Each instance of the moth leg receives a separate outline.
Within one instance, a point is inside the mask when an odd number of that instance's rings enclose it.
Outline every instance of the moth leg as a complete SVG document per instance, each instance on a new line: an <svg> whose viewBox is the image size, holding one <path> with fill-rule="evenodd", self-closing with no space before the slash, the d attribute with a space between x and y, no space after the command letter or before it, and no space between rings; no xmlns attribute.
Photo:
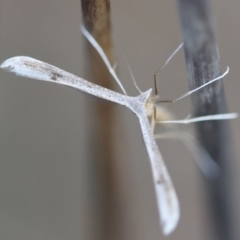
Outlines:
<svg viewBox="0 0 240 240"><path fill-rule="evenodd" d="M228 120L238 118L239 114L237 113L224 113L222 114L218 114L202 116L198 117L190 118L188 114L187 118L179 120L173 120L161 121L157 121L157 123L164 123L181 124L188 124L198 122L205 121L209 121Z"/></svg>
<svg viewBox="0 0 240 240"><path fill-rule="evenodd" d="M220 172L220 168L205 149L196 139L196 138L189 133L178 131L173 131L169 132L166 132L154 135L155 139L169 139L180 140L186 147L192 155L198 166L206 178L212 179L216 179L219 176Z"/></svg>
<svg viewBox="0 0 240 240"><path fill-rule="evenodd" d="M153 113L151 117L151 129L153 134L154 134L156 122L156 108L154 105L153 112Z"/></svg>

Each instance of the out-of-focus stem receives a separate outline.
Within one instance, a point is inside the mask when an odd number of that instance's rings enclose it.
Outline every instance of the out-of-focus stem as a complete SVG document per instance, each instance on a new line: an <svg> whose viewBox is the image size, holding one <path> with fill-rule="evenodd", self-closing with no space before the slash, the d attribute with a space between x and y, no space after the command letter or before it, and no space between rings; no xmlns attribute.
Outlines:
<svg viewBox="0 0 240 240"><path fill-rule="evenodd" d="M88 128L89 157L92 161L92 174L93 181L98 185L92 186L97 194L93 196L96 202L98 213L98 222L96 226L101 234L97 239L108 240L112 239L113 229L112 225L113 223L114 209L118 209L115 205L114 198L113 184L114 184L114 141L113 135L114 123L114 119L113 104L104 104L98 101L91 102L91 118L95 120L90 122L94 123ZM112 64L113 61L113 47L111 37L110 10L110 4L109 0L81 0L83 23L86 28L100 45ZM113 89L114 82L102 60L96 51L88 42L86 50L87 70L92 77L91 79L96 83L109 89Z"/></svg>
<svg viewBox="0 0 240 240"><path fill-rule="evenodd" d="M184 43L184 48L189 84L191 90L215 78L220 75L220 63L219 52L215 34L211 5L208 0L177 0L182 32ZM219 178L213 180L207 179L205 185L209 198L209 206L208 210L212 213L214 231L218 240L233 240L231 225L229 193L230 186L229 177L229 171L231 163L230 144L230 135L227 121L209 121L207 122L200 122L196 124L196 128L200 143L208 152L220 167L221 171ZM196 116L212 115L227 112L226 103L223 86L223 80L214 83L198 91L191 96L193 109Z"/></svg>

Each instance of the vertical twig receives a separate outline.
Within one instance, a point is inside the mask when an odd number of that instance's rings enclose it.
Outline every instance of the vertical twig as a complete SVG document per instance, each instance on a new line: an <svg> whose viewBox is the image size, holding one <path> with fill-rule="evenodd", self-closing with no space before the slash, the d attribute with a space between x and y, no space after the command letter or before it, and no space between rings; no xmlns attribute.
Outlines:
<svg viewBox="0 0 240 240"><path fill-rule="evenodd" d="M96 201L100 201L99 208L100 220L99 222L101 230L102 236L98 236L98 239L110 240L113 229L112 225L114 221L112 220L114 209L114 193L113 189L114 175L113 157L114 157L113 147L114 145L113 130L114 124L113 117L114 113L112 104L103 104L96 101L93 104L94 113L92 113L92 117L94 120L94 125L90 125L89 134L90 138L89 145L89 153L95 164L97 164L97 160L100 167L101 171L100 176L93 176L94 180L101 184L96 187L101 189L95 189L98 194L95 197ZM81 0L83 20L83 23L87 29L100 45L106 54L111 63L113 61L113 50L111 38L110 13L110 4L109 0ZM87 43L88 46L86 50L86 54L88 63L88 70L92 77L93 81L100 85L113 90L113 82L106 67L96 51Z"/></svg>
<svg viewBox="0 0 240 240"><path fill-rule="evenodd" d="M193 89L220 75L220 70L218 46L216 40L212 13L210 4L208 0L177 0L184 42L184 49L190 90ZM230 148L230 135L227 121L211 121L209 122L201 122L196 125L197 132L200 142L210 155L216 162L220 166L221 174L218 178L213 180L207 179L205 184L209 198L209 210L212 214L214 223L214 231L218 240L233 240L230 221L230 210L229 191L230 187L229 176L229 167L231 163ZM218 81L192 95L192 102L195 115L197 116L214 114L226 112L227 110L222 81Z"/></svg>

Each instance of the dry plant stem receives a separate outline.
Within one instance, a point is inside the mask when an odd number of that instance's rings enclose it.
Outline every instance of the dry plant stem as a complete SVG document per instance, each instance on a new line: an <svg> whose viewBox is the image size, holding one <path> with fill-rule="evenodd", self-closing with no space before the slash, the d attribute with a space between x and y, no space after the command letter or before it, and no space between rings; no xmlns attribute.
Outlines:
<svg viewBox="0 0 240 240"><path fill-rule="evenodd" d="M94 196L97 202L99 213L100 214L96 224L101 234L97 238L107 240L112 238L112 232L113 226L111 225L113 221L112 216L117 214L112 214L113 209L117 209L114 203L114 194L112 185L114 182L114 162L113 164L114 154L113 150L114 142L113 134L114 124L114 110L112 104L102 104L97 101L90 103L90 106L96 110L91 111L89 118L94 119L94 121L89 127L89 157L94 161L92 166L95 165L94 169L98 171L94 178L95 183L98 182L97 186L95 185L97 196ZM101 46L112 63L113 60L110 21L110 4L109 0L81 0L83 23L87 30L91 33ZM99 85L103 86L109 89L113 89L114 82L101 59L89 43L86 41L87 48L86 49L87 68L89 73L92 77L91 79Z"/></svg>
<svg viewBox="0 0 240 240"><path fill-rule="evenodd" d="M215 35L212 13L209 1L205 0L177 0L183 36L185 57L189 82L189 86L191 90L200 86L212 79L220 75L219 53ZM232 232L230 228L230 211L229 192L230 186L229 177L229 166L231 163L229 134L229 130L227 121L209 121L196 123L196 127L200 143L208 152L220 167L221 174L219 178L213 181L209 179L206 180L206 187L209 198L209 211L211 211L214 223L214 231L218 240L232 240ZM191 95L193 110L195 116L201 116L217 114L227 112L226 104L222 81L218 81Z"/></svg>

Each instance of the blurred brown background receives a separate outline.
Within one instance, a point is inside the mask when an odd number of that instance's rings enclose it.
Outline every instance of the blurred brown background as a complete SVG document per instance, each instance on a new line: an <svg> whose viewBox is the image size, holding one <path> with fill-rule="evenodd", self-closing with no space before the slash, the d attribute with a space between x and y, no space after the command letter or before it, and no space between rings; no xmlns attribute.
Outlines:
<svg viewBox="0 0 240 240"><path fill-rule="evenodd" d="M104 172L103 165L97 159L89 159L89 151L95 151L89 144L89 129L98 123L93 117L91 106L97 99L72 89L22 78L0 71L0 151L1 155L0 166L0 239L17 240L43 239L50 240L103 239L103 211L101 207L104 202L104 192L101 185L101 176ZM79 0L72 1L2 0L0 4L0 62L12 56L21 55L30 56L52 64L77 75L92 80L86 75L85 46L83 37L80 31L81 13ZM141 89L146 90L153 86L153 74L165 61L181 41L175 1L158 1L122 0L111 2L111 13L114 44L118 61L118 72L129 95L137 94L129 74L125 60L125 55ZM137 118L125 108L114 105L116 126L114 134L117 143L115 147L114 172L115 208L111 209L112 221L109 228L113 240L126 240L163 239L158 220L150 169ZM181 207L181 219L176 231L167 239L190 240L211 239L211 224L204 203L204 191L199 171L192 157L182 144L177 141L161 140L159 144L179 196ZM230 1L214 1L213 6L217 27L217 34L223 71L230 65L230 74L224 79L229 111L240 112L239 95L240 83L238 79L240 71L240 2L236 0ZM166 99L173 99L188 91L183 51L182 50L158 76L161 98ZM240 170L239 156L240 126L239 120L230 121L233 137L234 148L236 157L231 161L233 186L233 216L237 228L240 222L240 197L238 189L240 178L237 176ZM191 110L189 99L185 99L170 106L179 119L185 117ZM101 104L112 104L102 100ZM240 236L236 229L236 239ZM117 85L115 90L120 91Z"/></svg>

